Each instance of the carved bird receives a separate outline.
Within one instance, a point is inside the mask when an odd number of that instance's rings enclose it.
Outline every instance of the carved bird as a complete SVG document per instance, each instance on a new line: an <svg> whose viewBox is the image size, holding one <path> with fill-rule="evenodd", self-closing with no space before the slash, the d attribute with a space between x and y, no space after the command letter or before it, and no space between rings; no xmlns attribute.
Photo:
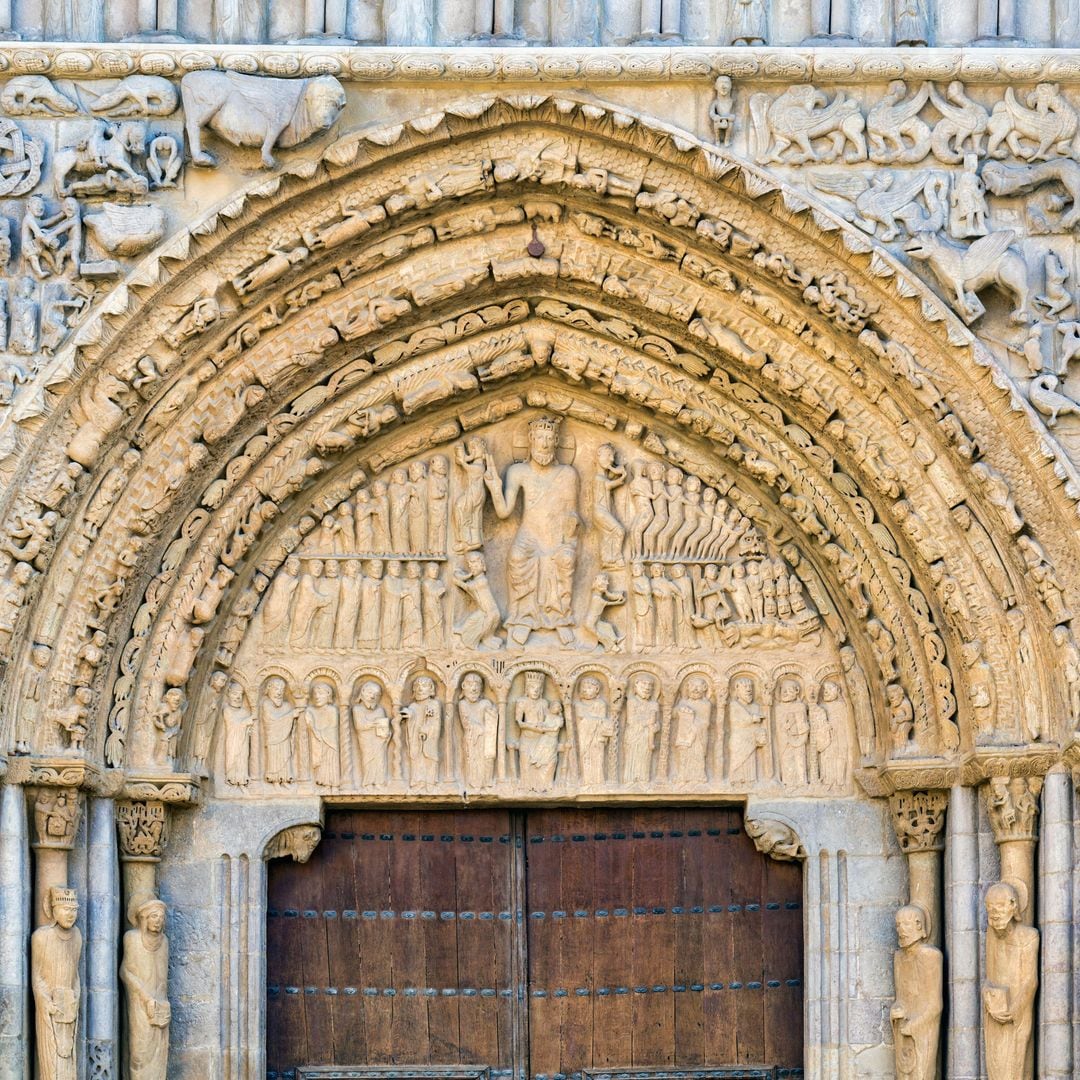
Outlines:
<svg viewBox="0 0 1080 1080"><path fill-rule="evenodd" d="M830 173L808 170L807 175L812 186L823 193L839 196L854 204L854 209L845 211L845 218L871 234L875 234L879 224L886 228L880 239L887 242L894 240L900 234L900 221L912 232L928 227L926 216L914 200L926 187L931 175L925 171L908 174L899 185L896 181L897 174L889 170L880 170L867 179L857 173Z"/></svg>
<svg viewBox="0 0 1080 1080"><path fill-rule="evenodd" d="M1028 392L1030 402L1036 410L1046 417L1049 426L1054 426L1060 414L1071 414L1080 415L1080 403L1056 391L1060 381L1058 376L1045 371L1031 381Z"/></svg>

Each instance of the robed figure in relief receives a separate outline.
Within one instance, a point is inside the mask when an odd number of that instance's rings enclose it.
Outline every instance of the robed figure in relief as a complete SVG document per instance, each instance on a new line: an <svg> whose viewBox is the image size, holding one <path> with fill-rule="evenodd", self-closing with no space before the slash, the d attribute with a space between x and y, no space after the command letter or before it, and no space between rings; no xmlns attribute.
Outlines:
<svg viewBox="0 0 1080 1080"><path fill-rule="evenodd" d="M533 420L528 428L529 456L525 461L510 465L502 481L490 458L484 476L496 515L503 520L513 513L521 495L523 503L522 517L507 557L509 610L505 621L512 643L523 646L534 629L554 629L565 646L573 642L572 590L577 551L579 477L574 467L556 462L560 428L558 419L544 416Z"/></svg>
<svg viewBox="0 0 1080 1080"><path fill-rule="evenodd" d="M899 909L895 917L899 947L894 954L894 980L896 996L891 1012L897 1080L936 1080L938 1065L938 1048L943 999L943 965L941 952L927 941L929 930L927 914L920 905L908 905Z"/></svg>
<svg viewBox="0 0 1080 1080"><path fill-rule="evenodd" d="M132 916L135 928L125 933L120 977L126 989L127 1005L130 1080L166 1080L171 1012L167 991L169 944L164 932L166 909L163 901L150 897L136 902Z"/></svg>
<svg viewBox="0 0 1080 1080"><path fill-rule="evenodd" d="M1033 1021L1034 1001L1038 986L1040 936L1038 930L1020 923L1018 918L1027 902L1021 903L1020 890L1012 882L998 882L990 887L985 898L988 926L986 934L986 981L983 988L983 1024L987 1080L1032 1080L1034 1073L1033 1050Z"/></svg>
<svg viewBox="0 0 1080 1080"><path fill-rule="evenodd" d="M49 890L45 913L50 922L34 931L31 940L31 976L34 1001L38 1080L77 1080L77 1056L76 1039L80 998L79 962L82 946L82 935L75 924L78 913L77 895L74 890L53 887Z"/></svg>

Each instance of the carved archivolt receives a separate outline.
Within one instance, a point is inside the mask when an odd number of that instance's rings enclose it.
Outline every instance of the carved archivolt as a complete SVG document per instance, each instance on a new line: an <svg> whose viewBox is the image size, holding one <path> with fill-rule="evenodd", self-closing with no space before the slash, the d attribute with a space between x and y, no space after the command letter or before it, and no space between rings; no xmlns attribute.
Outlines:
<svg viewBox="0 0 1080 1080"><path fill-rule="evenodd" d="M617 457L589 462L588 477L641 455L724 493L766 539L767 557L785 560L834 640L856 714L878 722L856 736L865 761L944 755L963 743L1048 740L1066 690L1053 682L1049 627L1061 626L1067 648L1076 568L1074 509L1060 491L1065 472L1016 413L994 361L954 316L874 243L763 173L623 114L565 100L469 101L405 126L343 137L317 162L261 180L191 232L216 245L197 260L174 238L80 335L81 374L43 427L6 505L12 571L4 582L9 653L36 658L6 695L71 723L37 725L39 745L67 744L81 727L94 752L119 765L142 737L141 766L164 768L207 759L215 695L229 696L237 718L261 700L261 681L228 683L248 625L279 569L345 501L419 462L430 477L434 453L470 457L469 438L539 409L573 429L616 433ZM317 708L342 708L355 684L328 670ZM405 562L438 562L428 536L408 539ZM601 652L625 631L601 613L594 629ZM72 465L80 466L53 509L40 500ZM601 514L591 531L614 536ZM19 614L33 596L33 620Z"/></svg>

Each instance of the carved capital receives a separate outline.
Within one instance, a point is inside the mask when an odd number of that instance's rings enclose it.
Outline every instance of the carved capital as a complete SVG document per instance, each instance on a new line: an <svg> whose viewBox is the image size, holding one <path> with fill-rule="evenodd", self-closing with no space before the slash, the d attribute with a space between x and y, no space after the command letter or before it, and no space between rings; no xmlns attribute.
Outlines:
<svg viewBox="0 0 1080 1080"><path fill-rule="evenodd" d="M126 799L116 802L116 815L119 837L121 859L125 862L144 862L157 863L161 858L168 839L167 809L164 803L158 800L142 800Z"/></svg>
<svg viewBox="0 0 1080 1080"><path fill-rule="evenodd" d="M72 758L43 758L16 756L7 759L7 782L32 787L57 787L81 789L95 794L108 795L112 793L109 774L90 762Z"/></svg>
<svg viewBox="0 0 1080 1080"><path fill-rule="evenodd" d="M28 794L34 829L32 848L71 851L80 820L81 801L78 789L71 787L42 787L29 788Z"/></svg>
<svg viewBox="0 0 1080 1080"><path fill-rule="evenodd" d="M944 850L944 829L948 799L948 792L940 790L916 790L899 792L890 798L894 829L901 848L906 854Z"/></svg>
<svg viewBox="0 0 1080 1080"><path fill-rule="evenodd" d="M759 852L777 861L802 861L808 856L800 839L790 825L775 819L747 817L745 821L745 828Z"/></svg>
<svg viewBox="0 0 1080 1080"><path fill-rule="evenodd" d="M987 787L987 807L995 842L1000 844L1012 841L1034 841L1037 837L1037 822L1039 810L1039 797L1043 784L1042 777L1015 777L992 777Z"/></svg>
<svg viewBox="0 0 1080 1080"><path fill-rule="evenodd" d="M322 832L320 824L302 824L286 828L271 839L266 848L264 858L268 860L275 858L291 857L297 863L307 863L321 839Z"/></svg>

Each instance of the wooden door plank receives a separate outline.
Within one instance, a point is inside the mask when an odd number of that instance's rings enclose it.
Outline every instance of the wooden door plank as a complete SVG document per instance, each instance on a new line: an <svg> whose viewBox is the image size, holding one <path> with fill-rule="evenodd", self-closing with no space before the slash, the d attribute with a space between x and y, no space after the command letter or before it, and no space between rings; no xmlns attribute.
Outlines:
<svg viewBox="0 0 1080 1080"><path fill-rule="evenodd" d="M352 881L353 842L349 819L344 816L333 823L332 837L324 837L320 845L319 877L322 884L323 917L327 943L331 1019L334 1039L333 1062L343 1060L348 1056L361 1060L367 1056L366 1036L361 998L351 980L357 969L357 952L355 899Z"/></svg>
<svg viewBox="0 0 1080 1080"><path fill-rule="evenodd" d="M593 997L593 1040L592 1059L595 1067L614 1066L626 1063L625 1048L629 1044L631 1017L628 971L629 917L616 914L616 909L625 908L628 891L626 884L631 865L629 841L614 840L612 833L622 827L608 811L596 811L593 816L592 831L594 846L594 973L596 988ZM627 994L616 993L619 987L627 987Z"/></svg>
<svg viewBox="0 0 1080 1080"><path fill-rule="evenodd" d="M706 818L700 811L687 811L676 815L679 826L684 835L677 848L676 896L675 935L674 979L677 989L675 1000L675 1065L680 1066L698 1066L706 1063L704 1030L705 1024L703 1002L704 971L703 958L703 836Z"/></svg>
<svg viewBox="0 0 1080 1080"><path fill-rule="evenodd" d="M735 995L729 988L734 978L734 937L737 931L736 916L730 910L733 898L729 860L728 831L733 816L728 810L719 809L707 816L702 845L704 912L702 917L704 970L703 1011L706 1027L706 1062L710 1065L734 1065L737 1060L735 1024Z"/></svg>
<svg viewBox="0 0 1080 1080"><path fill-rule="evenodd" d="M457 938L457 902L455 846L459 843L455 820L446 814L440 817L439 831L435 841L420 844L422 888L428 904L436 917L423 920L426 951L427 986L438 993L426 996L429 1039L429 1060L431 1064L457 1064L460 1035L458 991L459 984Z"/></svg>
<svg viewBox="0 0 1080 1080"><path fill-rule="evenodd" d="M770 859L765 861L764 920L766 929L765 1058L768 1063L788 1068L801 1067L803 1059L803 973L801 871L798 864L778 862Z"/></svg>
<svg viewBox="0 0 1080 1080"><path fill-rule="evenodd" d="M734 960L736 982L736 1010L737 1054L739 1063L761 1063L765 1058L764 1035L764 950L762 898L765 860L758 855L749 838L741 830L736 834L731 834L731 859L734 902L740 909L735 933Z"/></svg>
<svg viewBox="0 0 1080 1080"><path fill-rule="evenodd" d="M267 1061L281 1072L307 1061L307 1033L304 996L299 985L302 967L299 935L294 930L300 911L293 905L301 887L298 865L290 859L271 861L268 872L267 954L268 960Z"/></svg>
<svg viewBox="0 0 1080 1080"><path fill-rule="evenodd" d="M561 867L561 845L552 840L558 829L558 812L539 811L526 816L526 868L528 903L527 920L529 1036L529 1068L532 1075L558 1073L561 1056L561 1020L559 999L554 996L558 977L561 921L555 920L553 913L558 909Z"/></svg>
<svg viewBox="0 0 1080 1080"><path fill-rule="evenodd" d="M422 838L430 827L429 815L421 812L401 812L385 822L386 835L394 837L387 844L390 861L390 893L385 913L380 912L380 930L392 954L391 980L381 991L389 998L395 1064L427 1063L430 1045L427 1010L423 994L426 987L426 944L422 927L425 899L421 874L421 849L425 842Z"/></svg>
<svg viewBox="0 0 1080 1080"><path fill-rule="evenodd" d="M393 1064L392 1000L381 993L382 989L393 985L393 952L387 943L379 913L390 909L392 902L391 875L391 852L388 844L380 839L390 823L389 816L371 812L357 812L354 825L355 845L354 879L357 892L358 936L361 958L360 974L358 982L368 1040L368 1065Z"/></svg>
<svg viewBox="0 0 1080 1080"><path fill-rule="evenodd" d="M561 830L563 837L560 908L563 912L559 985L568 992L562 1001L561 1073L569 1075L592 1065L592 995L593 991L592 914L593 852L595 844L589 832L592 813L580 810L568 810L563 815Z"/></svg>

